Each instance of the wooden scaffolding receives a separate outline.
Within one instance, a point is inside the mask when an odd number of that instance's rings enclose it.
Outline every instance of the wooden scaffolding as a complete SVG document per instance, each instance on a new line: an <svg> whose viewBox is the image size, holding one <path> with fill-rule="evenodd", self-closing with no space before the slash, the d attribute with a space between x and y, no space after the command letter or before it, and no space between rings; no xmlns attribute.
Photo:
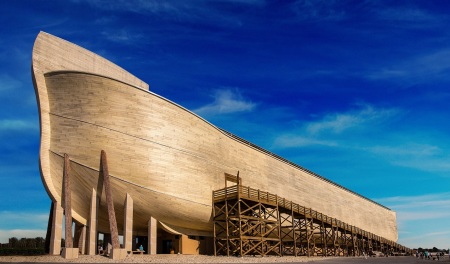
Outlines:
<svg viewBox="0 0 450 264"><path fill-rule="evenodd" d="M236 185L222 189L213 192L214 249L215 255L236 256L258 255L295 256L358 256L376 251L386 254L411 254L412 250L394 242L345 223L337 219L325 215L309 208L304 207L273 194L248 187L242 185L239 176L226 175L226 181L234 181Z"/></svg>

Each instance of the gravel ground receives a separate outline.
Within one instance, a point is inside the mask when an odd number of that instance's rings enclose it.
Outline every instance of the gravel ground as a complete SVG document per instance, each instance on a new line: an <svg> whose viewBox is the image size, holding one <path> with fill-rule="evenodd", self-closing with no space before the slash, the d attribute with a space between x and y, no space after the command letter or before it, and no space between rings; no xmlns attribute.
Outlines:
<svg viewBox="0 0 450 264"><path fill-rule="evenodd" d="M318 261L326 258L322 257L314 257L310 258L306 257L276 257L272 256L264 257L229 257L217 256L219 257L200 255L130 255L122 260L112 260L107 257L98 255L92 256L81 255L78 259L68 260L65 259L60 256L0 256L0 262L17 263L33 263L37 262L42 263L297 263Z"/></svg>
<svg viewBox="0 0 450 264"><path fill-rule="evenodd" d="M398 264L417 263L432 263L435 261L429 260L422 260L411 257L368 258L358 257L298 257L245 257L241 258L237 257L218 257L199 255L131 255L123 260L112 260L103 256L90 256L82 255L77 259L71 260L67 260L59 256L0 256L0 263L293 263L316 262L327 264L362 263L369 264L400 263ZM450 263L450 259L446 258L442 259L438 262Z"/></svg>

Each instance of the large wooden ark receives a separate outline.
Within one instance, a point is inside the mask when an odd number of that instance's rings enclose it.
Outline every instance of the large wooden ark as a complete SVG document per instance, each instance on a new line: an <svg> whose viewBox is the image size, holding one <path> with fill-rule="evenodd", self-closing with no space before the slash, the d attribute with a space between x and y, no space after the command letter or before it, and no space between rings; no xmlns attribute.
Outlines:
<svg viewBox="0 0 450 264"><path fill-rule="evenodd" d="M49 196L55 204L61 206L63 195L63 181L64 153L70 156L71 202L72 217L78 225L89 226L96 223L96 232L110 233L104 187L100 177L100 154L102 150L106 153L119 234L125 234L126 217L124 202L127 196L133 198L131 231L134 236L148 236L149 218L163 232L194 237L213 237L213 211L212 192L225 187L225 175L239 175L243 185L269 192L390 240L397 241L396 215L394 211L216 127L192 112L150 91L148 85L121 68L101 57L76 45L41 31L34 44L32 60L32 73L39 109L41 133L40 160L41 176ZM92 221L92 201L98 201L97 218Z"/></svg>

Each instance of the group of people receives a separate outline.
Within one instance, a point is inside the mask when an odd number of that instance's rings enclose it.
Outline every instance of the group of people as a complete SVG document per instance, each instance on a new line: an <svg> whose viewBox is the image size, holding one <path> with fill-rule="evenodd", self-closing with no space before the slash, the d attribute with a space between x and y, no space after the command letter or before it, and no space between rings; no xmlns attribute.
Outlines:
<svg viewBox="0 0 450 264"><path fill-rule="evenodd" d="M99 245L98 248L98 254L101 255L105 255L109 256L110 252L112 248L112 245L109 243L108 242L107 249L108 250L104 250L102 245Z"/></svg>
<svg viewBox="0 0 450 264"><path fill-rule="evenodd" d="M101 255L107 255L109 256L111 248L112 250L112 245L109 243L108 242L107 249L108 250L104 250L102 245L99 245L98 248L98 254ZM140 245L138 249L140 251L144 251L144 249L142 245Z"/></svg>
<svg viewBox="0 0 450 264"><path fill-rule="evenodd" d="M433 253L427 251L423 252L418 252L417 250L416 254L416 258L425 259L435 259L439 260L442 255L443 257L443 253L442 252L438 252L434 254L431 254Z"/></svg>

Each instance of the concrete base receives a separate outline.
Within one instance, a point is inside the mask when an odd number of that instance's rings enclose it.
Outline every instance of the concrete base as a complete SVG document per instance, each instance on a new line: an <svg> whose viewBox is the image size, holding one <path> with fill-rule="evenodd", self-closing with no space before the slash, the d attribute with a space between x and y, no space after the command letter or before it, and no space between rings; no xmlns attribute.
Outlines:
<svg viewBox="0 0 450 264"><path fill-rule="evenodd" d="M122 248L114 249L114 247L111 251L109 258L115 260L125 259L127 256L127 250Z"/></svg>
<svg viewBox="0 0 450 264"><path fill-rule="evenodd" d="M77 259L79 255L79 248L63 248L63 250L61 254L62 257L66 259Z"/></svg>

